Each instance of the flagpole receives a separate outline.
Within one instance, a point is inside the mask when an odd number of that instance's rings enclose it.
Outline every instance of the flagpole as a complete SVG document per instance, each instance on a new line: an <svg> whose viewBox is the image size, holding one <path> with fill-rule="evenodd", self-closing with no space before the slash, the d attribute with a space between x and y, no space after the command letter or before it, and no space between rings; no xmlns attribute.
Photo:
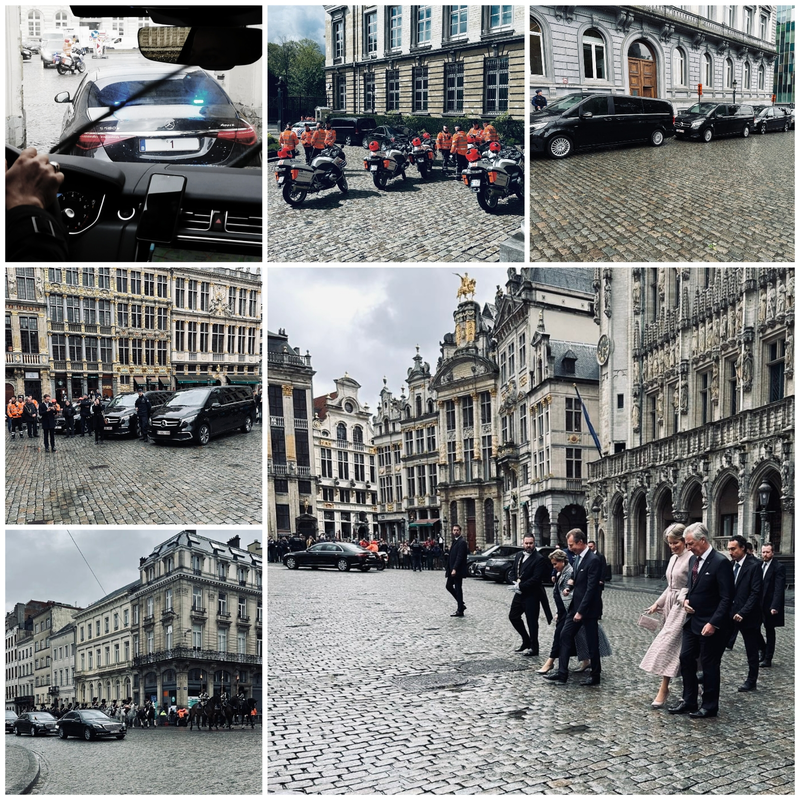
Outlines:
<svg viewBox="0 0 800 800"><path fill-rule="evenodd" d="M601 458L604 457L597 434L593 426L587 409L578 389L577 385L573 382L573 387L575 390L583 411L584 417L588 426L589 430L599 454Z"/></svg>

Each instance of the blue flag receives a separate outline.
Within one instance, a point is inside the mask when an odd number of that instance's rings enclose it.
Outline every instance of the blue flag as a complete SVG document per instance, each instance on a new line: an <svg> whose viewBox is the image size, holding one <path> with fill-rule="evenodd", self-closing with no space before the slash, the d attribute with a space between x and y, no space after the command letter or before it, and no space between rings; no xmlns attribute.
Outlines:
<svg viewBox="0 0 800 800"><path fill-rule="evenodd" d="M603 456L602 451L598 437L592 424L589 415L588 410L578 390L577 386L573 384L574 387L582 408L584 417L586 421L589 431L593 439L601 459Z"/></svg>

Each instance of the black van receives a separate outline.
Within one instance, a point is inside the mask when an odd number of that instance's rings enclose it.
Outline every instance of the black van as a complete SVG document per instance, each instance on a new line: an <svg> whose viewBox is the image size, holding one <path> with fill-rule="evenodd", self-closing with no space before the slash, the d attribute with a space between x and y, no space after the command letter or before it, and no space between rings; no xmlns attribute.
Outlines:
<svg viewBox="0 0 800 800"><path fill-rule="evenodd" d="M530 141L533 152L542 153L557 159L565 158L575 150L649 141L652 146L660 146L666 138L674 136L674 109L668 101L651 98L582 92L565 96L532 115Z"/></svg>
<svg viewBox="0 0 800 800"><path fill-rule="evenodd" d="M675 129L676 137L685 139L690 138L699 139L707 143L717 137L737 135L747 138L754 128L755 109L750 105L721 104L712 102L699 102L680 112L675 119Z"/></svg>
<svg viewBox="0 0 800 800"><path fill-rule="evenodd" d="M135 403L138 398L138 392L120 394L114 397L104 410L104 430L107 435L127 435L135 437L139 434L139 421ZM173 391L155 390L142 393L150 401L152 413L165 404L173 394Z"/></svg>
<svg viewBox="0 0 800 800"><path fill-rule="evenodd" d="M375 119L371 118L343 117L331 117L327 120L336 133L336 142L347 146L354 145L361 141L364 135L370 131L374 130L377 126Z"/></svg>
<svg viewBox="0 0 800 800"><path fill-rule="evenodd" d="M176 392L166 404L153 413L148 432L149 437L153 442L172 441L195 441L202 445L207 445L211 437L237 428L246 433L251 432L256 413L253 392L249 386L220 386L187 388Z"/></svg>

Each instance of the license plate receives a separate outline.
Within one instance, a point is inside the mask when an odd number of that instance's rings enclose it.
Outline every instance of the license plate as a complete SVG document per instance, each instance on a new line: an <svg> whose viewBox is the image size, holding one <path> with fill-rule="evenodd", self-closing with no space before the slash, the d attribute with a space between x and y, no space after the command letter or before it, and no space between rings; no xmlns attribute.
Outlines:
<svg viewBox="0 0 800 800"><path fill-rule="evenodd" d="M277 184L280 185L281 185L285 182L285 178L282 176L280 176L277 180Z"/></svg>
<svg viewBox="0 0 800 800"><path fill-rule="evenodd" d="M106 431L110 431L112 430L112 426L104 426L104 430Z"/></svg>
<svg viewBox="0 0 800 800"><path fill-rule="evenodd" d="M140 152L171 152L192 151L200 149L200 139L192 137L191 138L157 139L140 139Z"/></svg>
<svg viewBox="0 0 800 800"><path fill-rule="evenodd" d="M480 187L482 182L478 179L472 179L470 182L470 186L474 188L475 187Z"/></svg>
<svg viewBox="0 0 800 800"><path fill-rule="evenodd" d="M684 132L682 129L677 129L676 127L675 132L676 134L680 134Z"/></svg>
<svg viewBox="0 0 800 800"><path fill-rule="evenodd" d="M376 165L371 165L370 167L370 171L378 171L378 166Z"/></svg>
<svg viewBox="0 0 800 800"><path fill-rule="evenodd" d="M157 431L158 436L159 435L166 436L170 435L170 432L168 431Z"/></svg>

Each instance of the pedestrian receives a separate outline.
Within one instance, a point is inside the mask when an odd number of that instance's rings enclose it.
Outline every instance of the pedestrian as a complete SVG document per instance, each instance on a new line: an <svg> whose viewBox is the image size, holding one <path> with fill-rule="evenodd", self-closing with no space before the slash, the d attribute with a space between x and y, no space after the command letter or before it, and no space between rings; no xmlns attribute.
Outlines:
<svg viewBox="0 0 800 800"><path fill-rule="evenodd" d="M540 111L544 109L547 105L547 100L543 93L541 89L537 89L532 101L535 111Z"/></svg>
<svg viewBox="0 0 800 800"><path fill-rule="evenodd" d="M294 158L299 141L297 134L292 130L291 125L287 123L283 132L281 132L279 139L279 143L282 148L288 148L291 152L290 158Z"/></svg>
<svg viewBox="0 0 800 800"><path fill-rule="evenodd" d="M687 549L684 537L685 526L677 522L669 526L663 536L672 554L666 570L667 586L662 594L647 610L648 614L660 613L664 618L663 625L645 654L639 667L649 673L661 676L661 683L656 696L651 704L652 708L659 709L664 707L668 698L670 681L680 674L680 656L683 626L686 620L684 604L691 552Z"/></svg>
<svg viewBox="0 0 800 800"><path fill-rule="evenodd" d="M759 669L759 653L761 617L762 571L759 562L753 557L747 556L746 541L742 535L733 535L728 544L728 551L732 560L732 571L734 583L734 591L731 608L732 632L728 642L728 649L732 649L739 631L741 632L745 647L748 669L747 679L738 688L738 692L756 691Z"/></svg>
<svg viewBox="0 0 800 800"><path fill-rule="evenodd" d="M457 172L455 179L460 182L462 179L461 171L467 167L467 161L466 156L468 145L467 136L462 130L460 126L455 126L455 131L452 138L450 153L456 155L457 167Z"/></svg>
<svg viewBox="0 0 800 800"><path fill-rule="evenodd" d="M79 401L79 408L81 432L81 438L91 429L91 408L92 404L87 395L82 395Z"/></svg>
<svg viewBox="0 0 800 800"><path fill-rule="evenodd" d="M484 143L488 142L499 141L499 136L497 132L495 127L487 120L484 124L482 134L482 140Z"/></svg>
<svg viewBox="0 0 800 800"><path fill-rule="evenodd" d="M550 562L556 574L552 578L554 583L553 592L554 603L556 611L556 625L552 644L549 656L543 665L537 672L543 675L548 674L553 668L560 652L560 638L567 616L567 611L572 600L571 586L568 585L572 579L573 573L566 554L562 549L556 549L550 555Z"/></svg>
<svg viewBox="0 0 800 800"><path fill-rule="evenodd" d="M324 144L326 148L331 146L336 143L336 133L329 122L326 122L325 127L325 133Z"/></svg>
<svg viewBox="0 0 800 800"><path fill-rule="evenodd" d="M576 557L573 566L573 585L571 589L572 599L560 637L559 664L558 672L544 675L545 679L566 685L568 677L568 663L571 652L576 646L576 638L582 628L585 632L588 652L592 670L589 678L581 681L581 685L598 685L601 681L600 644L599 640L598 621L601 611L600 589L599 585L601 564L597 555L588 548L586 533L576 528L567 533L567 544Z"/></svg>
<svg viewBox="0 0 800 800"><path fill-rule="evenodd" d="M23 420L26 424L28 438L38 438L38 404L30 394L26 396L23 411Z"/></svg>
<svg viewBox="0 0 800 800"><path fill-rule="evenodd" d="M550 565L547 559L536 551L534 535L528 534L523 537L523 550L516 554L511 571L515 588L508 619L516 631L520 634L522 641L516 651L530 657L539 656L538 623L540 608L544 610L549 625L552 619L552 615L543 582L548 579L550 572ZM527 622L527 629L523 616Z"/></svg>
<svg viewBox="0 0 800 800"><path fill-rule="evenodd" d="M410 547L408 541L404 540L400 548L401 568L407 570L412 568L412 556Z"/></svg>
<svg viewBox="0 0 800 800"><path fill-rule="evenodd" d="M147 441L148 437L148 431L149 419L151 414L152 408L150 401L144 393L141 387L138 391L138 396L135 402L139 426L139 438L143 441Z"/></svg>
<svg viewBox="0 0 800 800"><path fill-rule="evenodd" d="M480 120L475 120L472 125L471 129L466 133L472 136L478 141L482 140L483 134L483 126Z"/></svg>
<svg viewBox="0 0 800 800"><path fill-rule="evenodd" d="M453 540L450 550L446 571L447 578L446 589L455 599L457 603L457 611L450 616L457 617L464 617L465 605L463 601L462 581L467 575L467 564L468 546L462 535L461 525L453 524L452 529Z"/></svg>
<svg viewBox="0 0 800 800"><path fill-rule="evenodd" d="M683 629L680 664L684 698L676 705L667 709L674 714L688 714L697 720L718 715L720 684L720 663L730 632L730 609L734 590L732 570L728 559L711 545L706 525L699 522L687 527L684 533L687 548L694 554L689 564L688 594L683 604L688 616ZM697 661L699 655L703 672L703 706L698 709L698 694Z"/></svg>
<svg viewBox="0 0 800 800"><path fill-rule="evenodd" d="M13 396L7 405L7 413L11 426L10 428L12 441L16 437L16 433L19 432L20 442L23 438L22 429L22 420L24 408L24 403Z"/></svg>
<svg viewBox="0 0 800 800"><path fill-rule="evenodd" d="M99 397L95 397L94 402L90 405L92 425L95 433L95 444L103 442L105 438L104 433L104 420L102 404Z"/></svg>
<svg viewBox="0 0 800 800"><path fill-rule="evenodd" d="M306 164L310 166L312 159L314 150L313 145L313 133L309 124L305 123L304 130L301 134L300 140L305 152Z"/></svg>
<svg viewBox="0 0 800 800"><path fill-rule="evenodd" d="M68 438L72 438L75 434L75 424L76 408L68 398L64 402L63 414L65 427L65 434Z"/></svg>
<svg viewBox="0 0 800 800"><path fill-rule="evenodd" d="M776 628L785 626L785 613L784 609L785 599L786 573L785 567L774 559L775 549L773 543L766 543L761 547L762 563L762 586L761 607L766 640L761 636L759 628L761 659L759 667L770 668L776 645Z"/></svg>
<svg viewBox="0 0 800 800"><path fill-rule="evenodd" d="M54 454L56 452L55 439L56 416L60 410L60 406L56 402L52 401L49 394L45 394L43 400L41 408L41 417L45 452L49 452L51 447Z"/></svg>
<svg viewBox="0 0 800 800"><path fill-rule="evenodd" d="M423 549L422 545L416 537L410 543L412 571L422 571L422 555Z"/></svg>
<svg viewBox="0 0 800 800"><path fill-rule="evenodd" d="M313 149L312 160L321 154L322 151L325 147L326 132L321 123L317 123L317 128L313 131L311 140Z"/></svg>

